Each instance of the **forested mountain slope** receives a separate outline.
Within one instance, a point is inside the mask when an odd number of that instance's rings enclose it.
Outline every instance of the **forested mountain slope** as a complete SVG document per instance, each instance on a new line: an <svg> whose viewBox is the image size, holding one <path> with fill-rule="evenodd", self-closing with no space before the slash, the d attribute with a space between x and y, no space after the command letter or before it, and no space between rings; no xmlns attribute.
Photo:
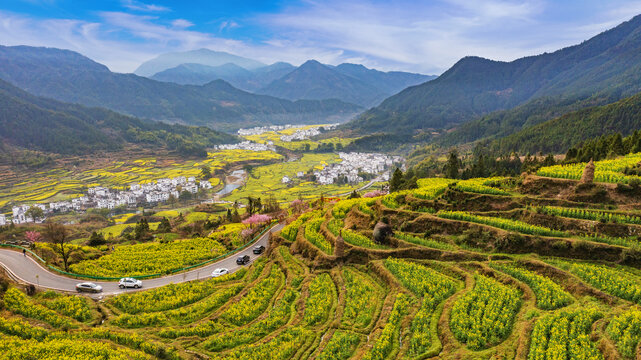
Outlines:
<svg viewBox="0 0 641 360"><path fill-rule="evenodd" d="M26 149L66 154L88 154L98 150L103 151L121 150L126 144L143 144L177 150L184 154L202 153L206 147L210 147L216 144L233 142L237 141L235 136L215 131L205 127L191 127L180 125L171 125L150 121L145 121L100 108L89 108L34 96L19 89L0 79L0 143Z"/></svg>
<svg viewBox="0 0 641 360"><path fill-rule="evenodd" d="M608 105L592 107L569 113L559 117L525 129L506 137L492 141L489 147L494 151L500 153L508 153L514 151L523 154L528 152L537 153L541 151L545 153L552 153L565 152L571 147L583 141L606 134L620 133L625 136L641 128L641 93Z"/></svg>
<svg viewBox="0 0 641 360"><path fill-rule="evenodd" d="M475 57L467 57L462 59L437 79L407 89L387 99L379 106L366 112L345 127L360 133L391 132L408 134L458 126L468 123L448 136L449 143L466 142L497 134L507 135L524 127L536 124L572 110L612 102L641 91L641 16L637 17L580 44L549 53L522 58L511 62L501 62ZM395 124L394 128L389 127L390 122Z"/></svg>

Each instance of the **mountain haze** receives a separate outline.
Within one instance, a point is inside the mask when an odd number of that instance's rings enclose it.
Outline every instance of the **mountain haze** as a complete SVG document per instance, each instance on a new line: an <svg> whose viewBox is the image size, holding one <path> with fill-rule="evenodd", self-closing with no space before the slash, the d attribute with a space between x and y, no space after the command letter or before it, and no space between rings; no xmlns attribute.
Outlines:
<svg viewBox="0 0 641 360"><path fill-rule="evenodd" d="M190 51L161 54L155 58L145 62L136 69L134 73L141 76L151 76L168 69L173 68L182 64L200 64L215 67L231 63L246 69L251 70L266 66L266 65L260 62L250 59L228 53L206 49L199 49Z"/></svg>
<svg viewBox="0 0 641 360"><path fill-rule="evenodd" d="M325 65L314 60L309 60L297 68L287 63L280 62L249 70L232 62L217 66L212 66L202 63L185 63L159 72L149 77L156 80L186 85L202 85L215 80L223 80L242 90L292 100L306 99L311 100L338 99L365 107L376 105L383 99L408 87L428 81L436 77L419 74L396 71L384 72L373 69L369 69L362 65L346 63L337 66Z"/></svg>
<svg viewBox="0 0 641 360"><path fill-rule="evenodd" d="M395 94L408 87L423 83L434 79L438 76L396 71L392 71L386 72L370 69L360 64L344 63L332 68L341 73L353 77L390 95Z"/></svg>
<svg viewBox="0 0 641 360"><path fill-rule="evenodd" d="M221 79L201 86L181 85L157 81L131 74L111 73L109 69L79 54L65 50L19 46L15 47L0 46L0 78L36 95L52 98L61 101L103 107L136 117L198 125L205 125L220 129L234 130L241 127L270 124L327 121L342 121L354 115L360 107L337 100L317 101L289 101L268 96L251 94L235 88Z"/></svg>
<svg viewBox="0 0 641 360"><path fill-rule="evenodd" d="M291 72L295 67L287 63L277 63L259 68L250 71L232 63L228 63L220 66L211 66L199 64L182 64L175 67L160 72L149 77L155 80L183 84L202 85L215 80L223 80L240 89L252 92Z"/></svg>

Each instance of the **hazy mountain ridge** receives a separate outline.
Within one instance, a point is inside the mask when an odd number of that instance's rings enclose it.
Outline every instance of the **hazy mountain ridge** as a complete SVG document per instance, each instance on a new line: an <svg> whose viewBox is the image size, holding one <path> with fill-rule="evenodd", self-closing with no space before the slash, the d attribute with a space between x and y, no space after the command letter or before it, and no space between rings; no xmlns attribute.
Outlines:
<svg viewBox="0 0 641 360"><path fill-rule="evenodd" d="M215 67L201 64L187 63L157 73L150 77L151 79L180 84L202 85L215 80L223 80L230 83L235 87L246 91L253 92L292 71L295 67L287 63L277 63L259 68L250 71L235 64L229 63Z"/></svg>
<svg viewBox="0 0 641 360"><path fill-rule="evenodd" d="M215 67L231 63L246 69L251 70L266 66L267 65L255 60L224 52L205 49L198 49L189 51L168 53L162 54L154 58L141 64L134 72L135 74L148 77L168 69L184 64L190 63L199 64Z"/></svg>
<svg viewBox="0 0 641 360"><path fill-rule="evenodd" d="M203 86L181 85L157 81L131 74L112 73L104 66L74 52L56 49L25 47L10 47L0 46L0 78L36 95L53 98L60 101L108 108L115 111L143 118L200 125L206 125L221 129L236 129L240 127L276 123L314 122L329 118L336 122L352 117L360 108L338 100L322 101L291 101L268 96L251 94L233 87L223 81L214 81Z"/></svg>
<svg viewBox="0 0 641 360"><path fill-rule="evenodd" d="M301 99L313 100L328 99L339 99L366 107L373 105L386 97L385 93L376 88L372 87L358 79L341 73L311 59L287 75L271 83L257 92L259 93L292 100Z"/></svg>
<svg viewBox="0 0 641 360"><path fill-rule="evenodd" d="M370 69L360 64L344 63L333 67L337 71L355 78L379 89L391 95L396 93L408 87L423 83L438 78L434 75L425 75L417 73L404 72L400 71L391 71L385 72L374 69Z"/></svg>
<svg viewBox="0 0 641 360"><path fill-rule="evenodd" d="M185 84L201 85L214 80L222 79L241 89L251 92L292 100L306 99L311 100L338 99L366 107L377 105L381 100L410 86L432 80L436 76L431 76L397 71L385 72L367 68L363 65L346 63L335 66L325 65L314 60L309 60L297 68L287 63L278 63L250 70L232 63L214 67L202 64L182 64L155 74L149 78L157 80Z"/></svg>

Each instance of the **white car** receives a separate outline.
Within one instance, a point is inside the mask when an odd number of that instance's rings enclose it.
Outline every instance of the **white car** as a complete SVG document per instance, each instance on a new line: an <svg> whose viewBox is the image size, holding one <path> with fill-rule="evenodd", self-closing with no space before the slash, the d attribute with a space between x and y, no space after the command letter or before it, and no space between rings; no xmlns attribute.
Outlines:
<svg viewBox="0 0 641 360"><path fill-rule="evenodd" d="M211 275L213 277L218 277L224 275L229 274L229 270L225 268L218 268L214 270Z"/></svg>
<svg viewBox="0 0 641 360"><path fill-rule="evenodd" d="M119 282L119 288L123 289L124 288L133 288L137 289L142 287L142 281L132 278L121 278Z"/></svg>

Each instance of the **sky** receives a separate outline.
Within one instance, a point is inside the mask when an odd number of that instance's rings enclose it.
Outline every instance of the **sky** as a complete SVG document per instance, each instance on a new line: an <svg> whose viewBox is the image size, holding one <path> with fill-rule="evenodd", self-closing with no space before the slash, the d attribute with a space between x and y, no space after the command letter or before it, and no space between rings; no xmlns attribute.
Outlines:
<svg viewBox="0 0 641 360"><path fill-rule="evenodd" d="M345 62L357 63L384 71L397 70L439 75L465 56L479 56L496 60L510 61L520 57L548 52L579 43L641 13L641 0L433 0L325 0L281 1L250 0L1 0L0 5L0 44L56 47L76 51L106 65L114 72L132 72L143 62L163 53L204 48L232 53L268 63L283 61L298 65L310 59L335 65Z"/></svg>

